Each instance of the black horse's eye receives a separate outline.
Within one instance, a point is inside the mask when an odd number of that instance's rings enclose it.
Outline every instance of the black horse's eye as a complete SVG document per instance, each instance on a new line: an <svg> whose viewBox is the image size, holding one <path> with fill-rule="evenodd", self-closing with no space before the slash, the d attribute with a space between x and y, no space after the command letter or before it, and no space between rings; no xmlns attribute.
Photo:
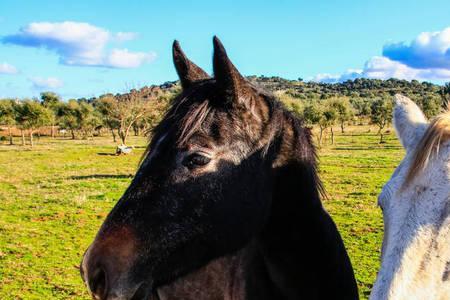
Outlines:
<svg viewBox="0 0 450 300"><path fill-rule="evenodd" d="M190 155L183 161L183 165L184 165L190 169L192 169L198 167L204 166L210 162L211 160L210 158L200 154L195 153Z"/></svg>

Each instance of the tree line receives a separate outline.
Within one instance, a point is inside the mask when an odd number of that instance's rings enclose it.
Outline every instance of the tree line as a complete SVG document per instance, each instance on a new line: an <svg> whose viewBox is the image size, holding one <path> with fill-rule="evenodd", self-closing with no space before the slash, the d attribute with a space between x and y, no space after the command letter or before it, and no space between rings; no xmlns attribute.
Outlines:
<svg viewBox="0 0 450 300"><path fill-rule="evenodd" d="M159 86L145 87L138 91L134 90L124 94L106 94L97 98L62 100L57 94L50 92L42 92L39 99L0 99L0 125L7 128L9 143L13 144L13 129L20 129L23 146L28 139L30 145L33 145L33 137L43 127L50 127L52 138L58 133L68 134L72 138L86 138L110 132L114 142L118 140L125 146L131 131L136 135L145 134L158 123L171 101L179 91L179 86L172 81ZM270 90L284 103L287 108L302 118L307 126L314 126L318 128L318 140L321 145L324 134L330 132L332 144L334 140L334 126L338 125L343 134L348 124L372 124L377 126L381 142L383 142L383 130L391 122L392 110L392 101L394 93L402 93L415 101L429 118L439 113L446 107L450 99L450 82L442 86L425 82L397 80L358 79L335 84L304 82L300 80L288 80L277 77L260 77L250 76L249 80Z"/></svg>
<svg viewBox="0 0 450 300"><path fill-rule="evenodd" d="M367 124L377 125L381 144L383 141L383 134L382 130L391 122L392 114L392 100L383 98L369 99L351 99L347 97L333 97L322 100L313 100L300 102L298 101L285 101L286 107L303 120L306 126L311 127L316 126L319 130L318 141L321 146L324 134L329 128L331 136L331 143L334 144L334 126L338 125L340 129L341 133L345 133L345 129L347 125L352 124L360 125Z"/></svg>
<svg viewBox="0 0 450 300"><path fill-rule="evenodd" d="M27 140L32 147L34 143L34 136L39 129L45 126L51 128L51 136L55 137L57 133L64 134L68 133L72 139L81 138L88 138L96 135L100 135L106 131L110 132L115 143L119 139L124 146L131 131L136 134L145 133L158 123L173 95L168 93L154 99L146 99L134 93L117 96L110 94L103 95L98 98L86 99L73 99L63 102L58 95L52 92L42 92L39 99L0 99L0 125L7 127L9 144L13 144L13 128L21 131L21 142L24 146Z"/></svg>
<svg viewBox="0 0 450 300"><path fill-rule="evenodd" d="M285 88L275 88L279 79L264 79L269 81L276 94L285 104L287 108L302 118L307 126L317 126L319 130L318 140L321 145L324 132L329 129L331 134L331 143L334 142L333 126L338 125L344 134L346 124L371 124L377 126L381 144L383 140L383 130L388 126L392 119L393 95L397 93L401 93L409 97L419 105L426 116L431 118L447 109L450 98L450 83L440 86L427 83L410 82L399 80L389 80L385 81L365 79L359 79L338 84L309 83L298 88L298 83L290 84L286 89L286 83L282 82ZM310 94L310 98L304 98L304 93L298 93L299 89ZM317 94L317 88L322 92ZM385 87L388 83L390 88ZM311 93L311 89L316 91Z"/></svg>

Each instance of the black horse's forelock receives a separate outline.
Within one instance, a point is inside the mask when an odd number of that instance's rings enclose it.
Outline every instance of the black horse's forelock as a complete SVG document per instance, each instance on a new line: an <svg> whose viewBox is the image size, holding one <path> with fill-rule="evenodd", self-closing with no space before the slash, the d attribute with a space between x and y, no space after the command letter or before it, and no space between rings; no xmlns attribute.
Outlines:
<svg viewBox="0 0 450 300"><path fill-rule="evenodd" d="M169 133L172 137L173 144L179 147L184 146L189 139L194 133L202 131L205 120L210 119L217 109L217 99L218 95L214 94L215 90L214 79L207 79L196 84L173 99L168 109L164 115L161 121L150 133L150 141L140 160L141 164L154 147L156 143L163 136ZM257 88L254 88L256 93L266 98L272 98L272 96ZM270 99L269 107L277 103Z"/></svg>
<svg viewBox="0 0 450 300"><path fill-rule="evenodd" d="M204 89L204 85L210 81L206 81L198 84L187 91L182 93L173 99L168 109L165 113L161 121L150 133L150 141L143 154L140 161L142 163L154 147L157 142L164 136L171 133L174 145L181 146L196 132L200 130L204 121L212 111L210 104ZM195 94L195 97L191 97Z"/></svg>
<svg viewBox="0 0 450 300"><path fill-rule="evenodd" d="M200 131L204 122L210 113L214 113L213 112L210 105L208 100L206 100L192 108L189 113L185 115L182 119L177 140L177 145L180 146L184 145L194 133Z"/></svg>

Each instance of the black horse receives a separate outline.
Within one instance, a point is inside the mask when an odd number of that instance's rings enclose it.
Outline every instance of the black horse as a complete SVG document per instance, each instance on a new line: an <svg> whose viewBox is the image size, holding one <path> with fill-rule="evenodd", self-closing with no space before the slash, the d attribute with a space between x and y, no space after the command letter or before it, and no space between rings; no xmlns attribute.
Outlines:
<svg viewBox="0 0 450 300"><path fill-rule="evenodd" d="M317 173L316 156L309 131L272 96L251 85L231 63L221 42L214 37L213 78L187 59L176 40L173 46L173 57L183 90L156 129L136 176L122 197L110 213L84 256L81 268L82 276L95 299L308 299L358 299L358 292L351 264L336 226L321 204L320 197L322 189Z"/></svg>

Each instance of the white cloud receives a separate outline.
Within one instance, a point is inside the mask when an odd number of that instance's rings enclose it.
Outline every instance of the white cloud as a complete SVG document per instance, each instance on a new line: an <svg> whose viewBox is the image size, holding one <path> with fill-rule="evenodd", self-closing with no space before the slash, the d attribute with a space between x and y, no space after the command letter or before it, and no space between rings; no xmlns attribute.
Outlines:
<svg viewBox="0 0 450 300"><path fill-rule="evenodd" d="M420 34L409 44L404 42L400 43L389 43L383 47L383 56L390 58L392 60L398 61L410 67L422 69L450 69L450 27L449 27L441 31L433 32L424 32Z"/></svg>
<svg viewBox="0 0 450 300"><path fill-rule="evenodd" d="M340 76L342 75L338 74L322 73L320 73L311 78L309 78L309 80L315 82L330 83L334 83L339 82Z"/></svg>
<svg viewBox="0 0 450 300"><path fill-rule="evenodd" d="M154 53L131 52L126 49L113 49L109 56L108 55L107 61L108 65L118 68L135 68L141 65L146 62L151 62L156 57Z"/></svg>
<svg viewBox="0 0 450 300"><path fill-rule="evenodd" d="M377 56L368 61L365 65L363 75L368 78L375 78L384 79L395 78L409 80L415 79L422 80L445 80L450 79L450 69L435 68L431 69L421 69L413 68L402 63L397 61L392 60L384 56L380 57Z"/></svg>
<svg viewBox="0 0 450 300"><path fill-rule="evenodd" d="M333 83L340 82L348 80L352 80L361 77L363 70L359 69L348 69L348 70L341 74L335 74L323 73L319 74L312 78L311 79L311 80L316 82Z"/></svg>
<svg viewBox="0 0 450 300"><path fill-rule="evenodd" d="M12 65L9 64L5 62L1 63L0 64L0 74L17 74L18 72L17 68Z"/></svg>
<svg viewBox="0 0 450 300"><path fill-rule="evenodd" d="M117 41L122 42L133 40L137 38L138 36L138 34L133 32L119 32L114 35L114 39Z"/></svg>
<svg viewBox="0 0 450 300"><path fill-rule="evenodd" d="M365 64L363 70L348 70L341 74L319 74L310 80L314 81L332 83L345 81L349 79L362 78L367 78L386 79L393 78L409 80L414 79L424 81L450 81L450 26L442 31L436 32L424 32L418 35L409 45L405 43L392 43L388 44L383 47L383 56L375 56L369 59Z"/></svg>
<svg viewBox="0 0 450 300"><path fill-rule="evenodd" d="M382 79L384 80L392 78L408 80L412 80L414 79L422 81L446 81L450 80L450 70L444 69L415 69L401 63L382 56L375 56L365 63L363 70L348 70L341 74L319 74L310 80L325 83L332 83L343 82L347 80L352 80L358 78L363 78Z"/></svg>
<svg viewBox="0 0 450 300"><path fill-rule="evenodd" d="M38 77L33 77L29 79L32 83L34 88L38 90L53 89L57 89L63 86L64 85L63 81L57 78L53 77L46 78Z"/></svg>
<svg viewBox="0 0 450 300"><path fill-rule="evenodd" d="M132 52L125 49L114 49L108 52L107 48L108 44L114 41L122 42L131 40L136 38L137 34L130 32L120 32L113 34L102 28L94 26L88 23L70 22L53 23L47 22L34 22L20 29L19 33L7 36L2 39L3 43L38 48L45 48L58 54L59 58L61 64L77 66L89 66L115 68L134 68L138 67L151 59L141 59L137 62L136 57L143 57L143 52ZM121 59L133 59L132 63L125 61L117 61L113 64L110 63L112 56L119 58L116 53L120 53L125 52L129 55L122 55Z"/></svg>

